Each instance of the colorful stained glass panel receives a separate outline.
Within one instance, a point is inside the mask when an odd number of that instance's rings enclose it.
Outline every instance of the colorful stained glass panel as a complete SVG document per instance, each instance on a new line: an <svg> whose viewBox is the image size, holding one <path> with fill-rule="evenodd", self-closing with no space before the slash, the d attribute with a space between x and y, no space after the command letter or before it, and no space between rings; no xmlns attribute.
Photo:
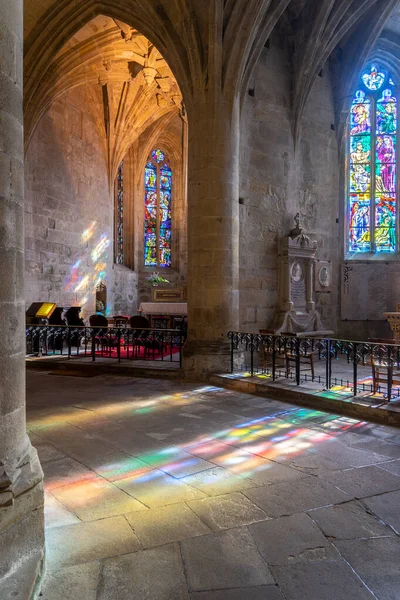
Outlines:
<svg viewBox="0 0 400 600"><path fill-rule="evenodd" d="M171 267L171 205L172 173L164 154L161 150L154 150L152 153L152 160L146 165L145 172L145 266Z"/></svg>
<svg viewBox="0 0 400 600"><path fill-rule="evenodd" d="M154 164L150 162L145 166L145 203L144 244L145 266L157 266L157 252L156 254L157 241L157 170Z"/></svg>
<svg viewBox="0 0 400 600"><path fill-rule="evenodd" d="M377 252L394 252L396 249L396 203L391 199L381 197L376 199L375 208L375 244Z"/></svg>
<svg viewBox="0 0 400 600"><path fill-rule="evenodd" d="M370 134L371 130L371 105L370 100L366 97L364 92L358 90L351 106L350 125L350 135Z"/></svg>
<svg viewBox="0 0 400 600"><path fill-rule="evenodd" d="M164 164L160 171L160 240L159 247L160 257L159 255L160 266L171 266L171 200L172 174L168 165Z"/></svg>
<svg viewBox="0 0 400 600"><path fill-rule="evenodd" d="M374 91L379 89L383 84L385 80L385 75L379 69L376 65L372 65L370 72L367 72L362 75L362 80L365 86L370 90Z"/></svg>
<svg viewBox="0 0 400 600"><path fill-rule="evenodd" d="M355 252L369 252L371 247L370 236L370 197L366 194L352 194L350 197L350 237L349 241L350 245L350 251Z"/></svg>
<svg viewBox="0 0 400 600"><path fill-rule="evenodd" d="M395 134L397 126L397 99L391 95L391 91L389 88L388 90L384 90L382 98L377 102L376 109L376 134Z"/></svg>
<svg viewBox="0 0 400 600"><path fill-rule="evenodd" d="M157 266L156 241L156 232L155 231L151 232L145 232L145 266Z"/></svg>
<svg viewBox="0 0 400 600"><path fill-rule="evenodd" d="M365 193L370 192L371 176L370 168L370 164L361 164L358 163L350 165L350 192L361 193Z"/></svg>
<svg viewBox="0 0 400 600"><path fill-rule="evenodd" d="M377 192L385 194L391 194L395 193L396 169L396 136L386 135L379 135L376 139L376 175L375 179Z"/></svg>
<svg viewBox="0 0 400 600"><path fill-rule="evenodd" d="M377 163L376 166L375 184L375 188L376 194L387 196L394 195L396 190L396 165L393 163Z"/></svg>
<svg viewBox="0 0 400 600"><path fill-rule="evenodd" d="M124 197L123 181L124 177L123 174L123 162L122 160L118 167L117 180L117 193L116 216L116 230L115 253L115 262L118 264L123 264L124 260Z"/></svg>
<svg viewBox="0 0 400 600"><path fill-rule="evenodd" d="M145 186L146 190L150 189L155 190L156 188L157 171L155 166L154 166L151 162L146 165L145 170Z"/></svg>
<svg viewBox="0 0 400 600"><path fill-rule="evenodd" d="M159 149L157 149L152 151L152 159L159 163L163 162L165 159L165 154Z"/></svg>
<svg viewBox="0 0 400 600"><path fill-rule="evenodd" d="M392 78L386 75L385 71L375 64L366 71L361 78L365 88L357 91L353 100L350 113L349 174L349 251L354 252L373 252L384 253L396 251L396 223L397 219L396 176L397 106L397 100L390 86L394 86ZM373 133L371 129L371 114L376 116ZM374 191L374 201L370 202L370 195ZM374 236L371 240L371 230Z"/></svg>
<svg viewBox="0 0 400 600"><path fill-rule="evenodd" d="M371 153L371 143L370 136L352 136L350 142L350 159L351 163L365 163L369 162Z"/></svg>

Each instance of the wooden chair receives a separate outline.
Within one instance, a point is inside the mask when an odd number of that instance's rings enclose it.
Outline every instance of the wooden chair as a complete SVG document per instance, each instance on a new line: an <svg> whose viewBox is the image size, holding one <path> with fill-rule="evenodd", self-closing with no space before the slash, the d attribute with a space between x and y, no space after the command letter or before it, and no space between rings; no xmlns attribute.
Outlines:
<svg viewBox="0 0 400 600"><path fill-rule="evenodd" d="M312 351L300 354L300 371L310 371L311 375L312 381L314 381L315 375L315 366L314 361L315 353ZM294 369L296 366L296 362L297 360L296 353L291 350L286 350L285 354L285 358L286 378L290 377L291 366L294 365ZM284 332L286 333L282 333L283 336L296 337L296 333L288 333Z"/></svg>
<svg viewBox="0 0 400 600"><path fill-rule="evenodd" d="M112 347L114 344L107 330L108 326L108 320L103 314L96 314L90 315L89 320L90 326L95 328L99 327L103 327L106 329L96 329L94 338L96 346L97 351L101 350L103 356L104 347L108 348L110 352Z"/></svg>
<svg viewBox="0 0 400 600"><path fill-rule="evenodd" d="M314 353L310 352L312 353L307 353L300 356L300 370L307 371L311 371L311 377L313 382L315 377ZM290 374L291 364L296 365L296 355L290 352L286 352L285 356L286 372L286 378L289 378ZM305 365L304 369L301 365Z"/></svg>
<svg viewBox="0 0 400 600"><path fill-rule="evenodd" d="M269 367L272 369L272 365L273 355L272 347L265 344L261 343L259 351L259 357L261 365L263 371L267 371ZM275 358L275 369L285 368L284 352L280 352L276 349ZM262 334L271 335L275 334L275 330L261 329L260 328L259 333Z"/></svg>
<svg viewBox="0 0 400 600"><path fill-rule="evenodd" d="M372 356L371 359L373 386L373 392L375 393L379 392L379 388L381 385L387 388L388 399L390 400L392 387L395 386L400 386L400 370L398 364L395 362L389 365L384 357L380 360ZM369 338L368 341L372 343L381 344L394 344L394 339Z"/></svg>

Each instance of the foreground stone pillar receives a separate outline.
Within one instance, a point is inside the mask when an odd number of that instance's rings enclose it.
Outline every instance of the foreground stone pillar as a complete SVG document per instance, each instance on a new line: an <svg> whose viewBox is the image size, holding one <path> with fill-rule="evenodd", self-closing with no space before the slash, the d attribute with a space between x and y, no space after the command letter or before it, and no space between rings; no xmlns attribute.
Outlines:
<svg viewBox="0 0 400 600"><path fill-rule="evenodd" d="M212 101L210 93L204 101L194 105L189 110L188 207L188 337L184 352L184 368L187 375L199 376L208 372L228 371L230 363L230 347L227 337L228 330L238 330L239 300L238 282L239 266L239 101Z"/></svg>
<svg viewBox="0 0 400 600"><path fill-rule="evenodd" d="M24 179L23 154L22 63L23 0L0 0L0 275L1 279L0 292L0 597L11 598L15 596L24 600L28 596L42 564L44 541L42 473L36 451L32 447L26 434L25 411L25 341L24 324L25 320L23 279L24 265L23 194Z"/></svg>

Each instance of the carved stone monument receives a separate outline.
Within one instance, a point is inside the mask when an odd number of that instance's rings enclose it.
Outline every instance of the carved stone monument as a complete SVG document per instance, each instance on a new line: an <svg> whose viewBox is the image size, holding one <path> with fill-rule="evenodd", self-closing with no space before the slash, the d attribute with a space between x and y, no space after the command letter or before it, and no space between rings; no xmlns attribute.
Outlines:
<svg viewBox="0 0 400 600"><path fill-rule="evenodd" d="M278 310L271 327L276 333L287 332L318 336L330 335L334 332L324 327L319 312L315 309L314 292L314 278L313 273L316 260L317 245L316 241L311 241L308 235L304 233L300 221L300 215L296 214L295 219L295 227L290 234L281 240L279 246L279 278L278 291L279 295ZM323 265L325 270L321 274L321 284L329 284L330 270L327 265Z"/></svg>
<svg viewBox="0 0 400 600"><path fill-rule="evenodd" d="M387 312L383 313L387 320L390 326L393 333L393 343L398 344L400 343L400 304L397 304L397 308L396 312Z"/></svg>

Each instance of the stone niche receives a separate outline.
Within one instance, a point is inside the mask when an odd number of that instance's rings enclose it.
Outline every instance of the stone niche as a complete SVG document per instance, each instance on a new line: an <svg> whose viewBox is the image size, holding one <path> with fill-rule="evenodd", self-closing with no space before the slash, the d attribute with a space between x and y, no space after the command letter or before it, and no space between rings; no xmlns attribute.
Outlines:
<svg viewBox="0 0 400 600"><path fill-rule="evenodd" d="M314 271L316 267L317 242L311 240L309 236L304 233L300 223L300 217L296 214L295 221L296 225L289 235L280 240L278 257L279 261L278 309L274 318L271 329L276 333L286 332L293 333L301 333L305 335L330 335L334 332L323 325L319 312L315 309L314 292L316 287L321 286L325 289L329 289L331 285L331 270L330 263L319 264L318 279L314 278Z"/></svg>

